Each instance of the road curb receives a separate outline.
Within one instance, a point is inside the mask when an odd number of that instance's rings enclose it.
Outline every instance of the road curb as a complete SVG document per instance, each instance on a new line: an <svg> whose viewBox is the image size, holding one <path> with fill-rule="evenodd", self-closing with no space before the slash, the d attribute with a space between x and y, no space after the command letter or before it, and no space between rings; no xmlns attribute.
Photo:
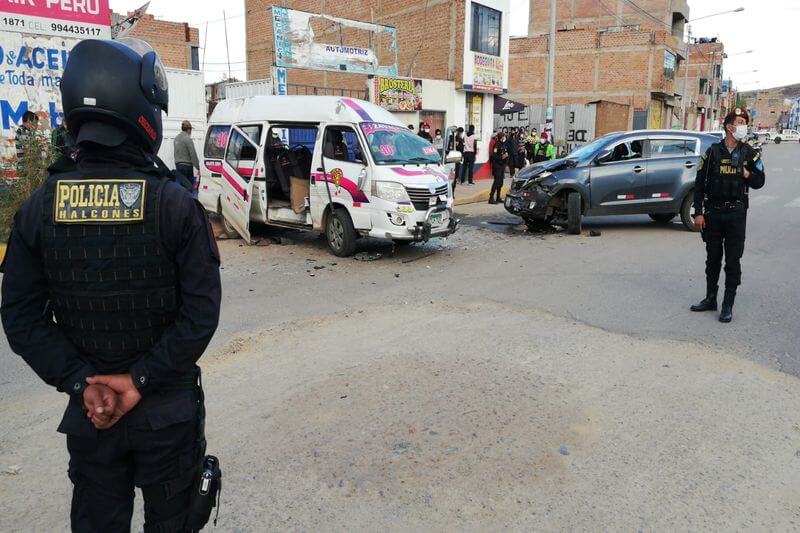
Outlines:
<svg viewBox="0 0 800 533"><path fill-rule="evenodd" d="M476 203L488 202L489 196L491 191L492 190L488 189L469 196L455 198L454 206L459 206ZM508 193L509 189L508 187L503 187L501 191L501 196L504 196Z"/></svg>

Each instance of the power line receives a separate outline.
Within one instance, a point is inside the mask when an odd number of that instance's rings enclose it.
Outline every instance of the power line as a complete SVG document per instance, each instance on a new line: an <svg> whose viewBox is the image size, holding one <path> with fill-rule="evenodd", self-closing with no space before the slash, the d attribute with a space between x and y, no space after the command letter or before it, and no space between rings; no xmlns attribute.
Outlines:
<svg viewBox="0 0 800 533"><path fill-rule="evenodd" d="M197 26L203 24L211 24L226 21L222 18L220 19L209 20L203 21L191 22L187 23L192 26ZM242 18L247 15L243 13L241 14L235 15L227 17L229 20L233 19Z"/></svg>
<svg viewBox="0 0 800 533"><path fill-rule="evenodd" d="M597 0L597 1L607 13L616 19L620 26L623 26L624 24L622 17L613 12L603 0Z"/></svg>
<svg viewBox="0 0 800 533"><path fill-rule="evenodd" d="M642 8L632 0L623 0L641 14L646 16L662 25L667 29L672 30L672 26L660 19L651 14Z"/></svg>

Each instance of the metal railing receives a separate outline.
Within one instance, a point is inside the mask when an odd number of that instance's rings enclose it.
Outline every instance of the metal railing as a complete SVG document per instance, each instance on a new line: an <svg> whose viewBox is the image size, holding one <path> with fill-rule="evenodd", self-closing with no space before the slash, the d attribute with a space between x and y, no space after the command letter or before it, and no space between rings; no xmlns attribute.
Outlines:
<svg viewBox="0 0 800 533"><path fill-rule="evenodd" d="M337 96L361 99L366 100L368 97L368 90L350 89L345 88L325 87L310 85L292 84L288 84L286 92L290 95L307 95L330 96Z"/></svg>

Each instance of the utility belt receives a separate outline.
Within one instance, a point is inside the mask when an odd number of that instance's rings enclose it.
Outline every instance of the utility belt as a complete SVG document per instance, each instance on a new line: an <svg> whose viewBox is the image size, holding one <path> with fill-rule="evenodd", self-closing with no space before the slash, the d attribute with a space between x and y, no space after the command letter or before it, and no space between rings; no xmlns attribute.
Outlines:
<svg viewBox="0 0 800 533"><path fill-rule="evenodd" d="M728 201L710 201L706 203L706 212L732 212L746 209L744 200L730 200Z"/></svg>

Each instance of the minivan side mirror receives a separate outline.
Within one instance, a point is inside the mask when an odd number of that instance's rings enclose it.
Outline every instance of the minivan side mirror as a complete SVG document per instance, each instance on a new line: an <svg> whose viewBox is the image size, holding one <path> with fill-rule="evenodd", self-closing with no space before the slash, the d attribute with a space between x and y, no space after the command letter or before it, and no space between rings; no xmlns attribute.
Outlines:
<svg viewBox="0 0 800 533"><path fill-rule="evenodd" d="M462 153L458 151L453 150L448 153L447 154L445 161L447 163L459 163L462 159Z"/></svg>
<svg viewBox="0 0 800 533"><path fill-rule="evenodd" d="M597 156L595 160L596 164L602 164L608 162L611 158L613 154L613 150L608 148L600 151Z"/></svg>
<svg viewBox="0 0 800 533"><path fill-rule="evenodd" d="M367 175L368 177L367 168L365 167L360 171L358 179L358 189L363 191L366 185Z"/></svg>

